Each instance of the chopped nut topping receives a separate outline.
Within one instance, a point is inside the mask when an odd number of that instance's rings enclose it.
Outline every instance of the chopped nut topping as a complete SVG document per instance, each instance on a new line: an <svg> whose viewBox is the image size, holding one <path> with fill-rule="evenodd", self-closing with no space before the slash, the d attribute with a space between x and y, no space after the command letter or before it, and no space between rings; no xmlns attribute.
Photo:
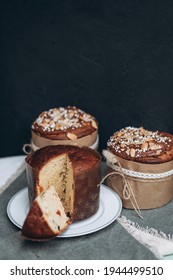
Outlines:
<svg viewBox="0 0 173 280"><path fill-rule="evenodd" d="M47 111L42 112L34 122L32 126L33 131L35 129L40 128L44 131L51 132L59 130L65 131L68 129L74 129L72 130L86 126L91 126L96 129L98 128L95 119L90 115L79 109L74 106L69 106L67 107L63 107L51 109Z"/></svg>
<svg viewBox="0 0 173 280"><path fill-rule="evenodd" d="M141 147L143 151L147 150L148 147L148 143L146 142L144 142Z"/></svg>
<svg viewBox="0 0 173 280"><path fill-rule="evenodd" d="M130 156L133 157L135 156L135 149L131 148L130 151Z"/></svg>
<svg viewBox="0 0 173 280"><path fill-rule="evenodd" d="M150 144L149 142L150 149L152 150L156 150L160 148L160 146L151 142Z"/></svg>
<svg viewBox="0 0 173 280"><path fill-rule="evenodd" d="M142 127L138 128L132 127L126 127L117 132L112 136L110 138L107 144L108 148L109 148L115 152L115 154L119 155L120 156L124 155L125 159L127 157L135 158L146 157L147 153L150 157L151 155L157 157L164 153L172 147L173 147L173 141L170 135L165 133L161 133L157 131L150 131L146 130Z"/></svg>
<svg viewBox="0 0 173 280"><path fill-rule="evenodd" d="M71 140L76 140L77 138L77 136L75 134L71 133L67 133L67 137Z"/></svg>
<svg viewBox="0 0 173 280"><path fill-rule="evenodd" d="M97 129L97 125L95 121L93 119L91 123L93 125L91 126Z"/></svg>

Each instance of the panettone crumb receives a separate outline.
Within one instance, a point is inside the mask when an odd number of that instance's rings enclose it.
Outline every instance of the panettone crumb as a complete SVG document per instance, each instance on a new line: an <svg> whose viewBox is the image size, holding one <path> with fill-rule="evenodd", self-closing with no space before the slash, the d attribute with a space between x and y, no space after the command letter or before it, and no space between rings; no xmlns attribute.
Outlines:
<svg viewBox="0 0 173 280"><path fill-rule="evenodd" d="M65 209L66 213L68 212L72 213L73 201L73 174L71 164L66 154L64 154L55 159L50 160L41 170L39 174L39 183L41 187L42 185L42 191L44 191L50 187L50 186L54 186L56 190Z"/></svg>

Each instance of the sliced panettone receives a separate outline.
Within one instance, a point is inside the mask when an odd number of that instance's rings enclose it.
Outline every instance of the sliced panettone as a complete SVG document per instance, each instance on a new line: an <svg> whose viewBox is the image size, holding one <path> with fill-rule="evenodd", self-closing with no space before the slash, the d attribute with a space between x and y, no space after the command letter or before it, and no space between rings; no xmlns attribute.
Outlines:
<svg viewBox="0 0 173 280"><path fill-rule="evenodd" d="M67 154L62 154L48 160L48 162L42 167L38 173L37 185L36 190L37 195L38 195L47 189L52 185L54 186L56 191L58 194L59 198L60 198L66 213L70 215L72 217L73 212L74 196L74 191L73 189L74 185L73 170Z"/></svg>
<svg viewBox="0 0 173 280"><path fill-rule="evenodd" d="M30 203L43 192L47 190L50 186L54 186L64 208L66 214L73 222L85 219L96 213L99 207L99 199L100 189L98 186L101 180L101 157L99 153L87 147L82 147L63 145L59 145L57 146L48 146L40 149L31 154L26 158L27 166L28 190Z"/></svg>
<svg viewBox="0 0 173 280"><path fill-rule="evenodd" d="M52 186L47 189L46 191L41 193L33 202L30 209L28 214L24 222L22 229L22 236L28 239L41 241L49 239L55 237L64 231L68 226L71 222L69 218L66 214L63 206L54 187Z"/></svg>

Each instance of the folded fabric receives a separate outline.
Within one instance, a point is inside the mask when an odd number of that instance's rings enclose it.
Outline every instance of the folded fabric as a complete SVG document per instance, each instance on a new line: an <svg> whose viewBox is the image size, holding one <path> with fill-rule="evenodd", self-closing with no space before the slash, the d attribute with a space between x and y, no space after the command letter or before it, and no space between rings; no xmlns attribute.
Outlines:
<svg viewBox="0 0 173 280"><path fill-rule="evenodd" d="M161 231L159 233L156 229L145 227L147 228L140 227L139 224L133 222L128 219L124 216L118 218L118 222L137 240L142 244L148 248L156 257L158 259L173 259L173 237L169 234L167 235Z"/></svg>
<svg viewBox="0 0 173 280"><path fill-rule="evenodd" d="M8 157L0 158L0 194L19 176L23 171L25 167L25 163L24 162L25 156L15 156L11 157Z"/></svg>

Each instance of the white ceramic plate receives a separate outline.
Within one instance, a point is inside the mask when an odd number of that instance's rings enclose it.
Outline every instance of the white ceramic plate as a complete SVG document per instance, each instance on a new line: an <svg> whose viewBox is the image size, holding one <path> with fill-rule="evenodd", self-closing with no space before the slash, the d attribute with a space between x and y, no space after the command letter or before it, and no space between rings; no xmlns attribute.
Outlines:
<svg viewBox="0 0 173 280"><path fill-rule="evenodd" d="M100 194L100 205L98 210L96 214L91 217L79 222L75 222L68 227L67 230L57 237L62 238L70 237L74 237L89 234L97 231L102 229L106 227L116 220L120 214L122 209L122 203L118 195L112 190L105 185L101 185ZM10 200L7 207L7 214L12 223L16 225L17 227L22 228L24 221L29 210L29 204L27 188L24 188L13 196Z"/></svg>

